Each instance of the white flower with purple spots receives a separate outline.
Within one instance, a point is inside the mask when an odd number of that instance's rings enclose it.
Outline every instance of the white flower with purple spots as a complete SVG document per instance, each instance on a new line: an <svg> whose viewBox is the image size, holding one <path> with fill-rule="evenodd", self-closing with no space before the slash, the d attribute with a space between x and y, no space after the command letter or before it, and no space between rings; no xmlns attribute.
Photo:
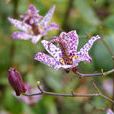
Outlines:
<svg viewBox="0 0 114 114"><path fill-rule="evenodd" d="M73 69L77 67L80 62L83 61L91 62L92 58L89 56L88 51L89 51L96 40L100 39L100 36L98 35L92 37L80 50L81 51L77 51L78 44L79 40L78 35L75 30L69 32L68 33L62 32L59 37L56 37L49 42L50 41L42 40L42 43L45 48L50 55L48 55L42 52L38 52L35 56L34 59L38 61L42 62L55 69L61 69L59 68L67 69L68 69L68 68L73 70ZM58 47L52 43L58 43L59 45Z"/></svg>
<svg viewBox="0 0 114 114"><path fill-rule="evenodd" d="M45 16L44 17L39 15L39 12L34 5L30 5L26 13L25 14L20 16L20 20L14 19L9 17L8 19L10 22L12 24L21 31L17 32L14 32L12 35L13 39L17 39L30 40L35 44L36 43L43 37L41 36L45 36L48 32L49 31L54 30L55 28L55 30L59 29L59 27L56 23L52 23L50 22L52 18L55 8L55 6L52 6Z"/></svg>

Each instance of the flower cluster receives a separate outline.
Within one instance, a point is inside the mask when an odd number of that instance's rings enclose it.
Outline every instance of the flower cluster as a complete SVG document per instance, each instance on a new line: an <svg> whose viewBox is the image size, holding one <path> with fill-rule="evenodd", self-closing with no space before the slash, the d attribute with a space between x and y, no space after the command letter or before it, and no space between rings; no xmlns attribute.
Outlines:
<svg viewBox="0 0 114 114"><path fill-rule="evenodd" d="M27 12L23 15L20 16L20 20L17 20L9 17L8 19L10 22L12 24L21 31L17 32L14 32L12 35L13 39L18 39L29 40L29 38L32 42L33 43L37 43L41 38L41 37L46 35L48 31L55 29L58 29L59 27L56 23L52 23L50 22L52 18L55 8L55 6L52 6L51 8L44 17L40 15L39 16L39 12L34 5L30 5Z"/></svg>
<svg viewBox="0 0 114 114"><path fill-rule="evenodd" d="M42 44L47 51L50 55L46 54L42 52L38 52L34 57L34 59L43 63L57 70L61 68L69 70L71 70L74 72L76 72L77 67L79 63L83 61L90 62L92 61L92 59L89 55L89 53L88 53L91 48L96 40L100 39L100 36L98 35L91 37L87 43L78 51L77 51L79 40L79 38L77 32L74 30L71 31L67 33L65 32L60 33L60 35L55 37L51 40L50 41L44 40L41 41ZM17 20L9 17L8 19L10 22L12 24L21 31L17 32L14 32L11 36L15 39L31 40L34 44L38 42L41 38L42 37L46 35L48 31L56 29L60 28L59 27L56 23L52 23L50 22L54 12L55 8L55 6L52 6L50 10L48 12L44 17L40 15L39 16L39 12L34 5L30 5L27 12L24 14L20 16L20 20ZM17 96L18 96L23 93L28 92L30 92L30 87L26 86L28 85L24 83L21 77L20 73L13 68L10 68L8 74L8 79L10 84L15 91ZM30 99L21 98L24 100L29 104L32 104L35 100L36 99L40 99L39 97L37 98L32 98L32 101L30 101L31 97Z"/></svg>

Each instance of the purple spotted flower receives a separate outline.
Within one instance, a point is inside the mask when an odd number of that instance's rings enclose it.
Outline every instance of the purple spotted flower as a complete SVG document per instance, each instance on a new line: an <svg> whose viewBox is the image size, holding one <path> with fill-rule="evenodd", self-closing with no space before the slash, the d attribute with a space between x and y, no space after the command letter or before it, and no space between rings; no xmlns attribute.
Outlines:
<svg viewBox="0 0 114 114"><path fill-rule="evenodd" d="M13 68L10 68L8 71L8 80L10 84L15 91L15 92L18 97L21 93L25 93L26 92L26 88L21 76L21 74Z"/></svg>
<svg viewBox="0 0 114 114"><path fill-rule="evenodd" d="M12 35L13 39L19 39L28 40L30 39L34 44L38 42L41 38L41 37L46 35L48 31L55 30L53 29L58 29L59 27L56 23L52 23L50 22L52 18L55 8L55 6L52 6L45 16L44 17L39 15L39 12L34 5L30 5L26 13L25 14L20 16L20 20L14 19L9 17L8 19L10 22L12 24L21 31L18 32L14 32Z"/></svg>
<svg viewBox="0 0 114 114"><path fill-rule="evenodd" d="M88 51L89 51L96 40L100 39L99 35L95 36L92 37L80 50L81 51L77 51L78 44L79 40L78 36L75 30L69 32L68 33L62 32L59 37L56 37L49 42L50 41L42 40L42 43L45 48L50 55L48 55L42 52L38 52L35 56L34 59L38 61L42 62L55 69L59 69L61 68L66 69L70 69L75 70L78 65L81 61L84 61L91 62L92 58L89 56ZM56 43L60 45L58 46L54 45L53 43Z"/></svg>

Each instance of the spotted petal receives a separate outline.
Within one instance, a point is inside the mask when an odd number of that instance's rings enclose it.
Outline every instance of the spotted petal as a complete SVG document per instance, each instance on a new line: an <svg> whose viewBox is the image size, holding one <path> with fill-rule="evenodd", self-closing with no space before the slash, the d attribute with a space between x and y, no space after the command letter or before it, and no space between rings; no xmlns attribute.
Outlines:
<svg viewBox="0 0 114 114"><path fill-rule="evenodd" d="M89 56L88 51L89 51L96 40L100 39L101 38L97 35L98 36L93 36L80 50L77 54L78 58L77 60L81 61L85 61L90 62L92 61L92 58Z"/></svg>
<svg viewBox="0 0 114 114"><path fill-rule="evenodd" d="M47 27L52 18L53 14L55 10L55 6L52 6L46 15L45 15L40 23L41 26L45 28L46 27Z"/></svg>
<svg viewBox="0 0 114 114"><path fill-rule="evenodd" d="M46 35L48 31L54 30L58 30L59 28L59 26L55 23L50 23L45 29L44 27L44 30L41 34L45 35L45 33Z"/></svg>
<svg viewBox="0 0 114 114"><path fill-rule="evenodd" d="M41 38L43 36L39 35L35 36L28 34L24 32L14 32L12 35L13 39L18 39L27 40L31 39L32 43L36 44Z"/></svg>
<svg viewBox="0 0 114 114"><path fill-rule="evenodd" d="M29 4L29 7L26 13L20 16L23 21L24 22L28 22L29 19L29 22L32 26L32 24L36 24L36 26L41 19L43 17L38 14L39 13L39 9L38 11L35 6L31 4L30 6Z"/></svg>
<svg viewBox="0 0 114 114"><path fill-rule="evenodd" d="M84 53L89 51L93 45L95 41L101 38L98 34L97 36L93 36L84 46L80 49L81 52L85 52Z"/></svg>
<svg viewBox="0 0 114 114"><path fill-rule="evenodd" d="M14 32L12 35L13 39L18 39L29 40L31 36L31 35L28 34L24 32Z"/></svg>
<svg viewBox="0 0 114 114"><path fill-rule="evenodd" d="M32 4L30 4L27 12L30 14L32 14L37 15L39 11L40 10L37 10L35 6Z"/></svg>
<svg viewBox="0 0 114 114"><path fill-rule="evenodd" d="M82 61L85 61L90 63L92 60L93 59L89 56L88 52L86 53L78 52L77 54L78 58L75 60L79 62L78 63Z"/></svg>
<svg viewBox="0 0 114 114"><path fill-rule="evenodd" d="M42 40L42 43L43 45L50 55L52 55L58 62L62 56L62 52L61 52L60 48L56 47L54 44L49 42L45 40Z"/></svg>
<svg viewBox="0 0 114 114"><path fill-rule="evenodd" d="M35 55L34 59L43 63L49 66L50 67L54 68L55 69L59 69L60 67L60 63L50 56L41 52L39 52Z"/></svg>
<svg viewBox="0 0 114 114"><path fill-rule="evenodd" d="M78 39L79 41L78 36L75 30L69 32L68 33L62 32L60 35L61 38L67 42L65 47L67 47L67 53L70 54L75 54L77 52L78 42L79 42Z"/></svg>
<svg viewBox="0 0 114 114"><path fill-rule="evenodd" d="M31 30L31 26L25 23L15 19L9 17L8 19L10 22L12 24L17 28L22 31L27 32Z"/></svg>

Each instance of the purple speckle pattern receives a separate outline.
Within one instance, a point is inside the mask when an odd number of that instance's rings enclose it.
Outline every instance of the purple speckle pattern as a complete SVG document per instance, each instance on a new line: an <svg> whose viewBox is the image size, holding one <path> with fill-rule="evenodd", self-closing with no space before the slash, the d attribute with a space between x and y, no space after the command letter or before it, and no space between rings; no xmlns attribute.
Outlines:
<svg viewBox="0 0 114 114"><path fill-rule="evenodd" d="M20 16L24 23L25 22L30 22L28 23L32 25L33 24L37 25L38 23L42 18L43 17L39 15L39 10L37 10L35 6L31 4L30 4L28 9L26 13Z"/></svg>
<svg viewBox="0 0 114 114"><path fill-rule="evenodd" d="M79 50L82 52L88 52L89 51L96 40L100 39L100 36L99 35L95 35L97 36L93 36L83 47Z"/></svg>
<svg viewBox="0 0 114 114"><path fill-rule="evenodd" d="M77 52L78 40L78 34L77 36L76 31L72 31L67 33L63 32L61 33L59 37L56 37L49 42L50 41L42 40L43 47L44 46L47 51L51 56L49 56L41 52L37 53L35 57L35 60L37 60L44 63L45 64L46 64L51 67L55 69L57 69L61 68L66 69L70 68L71 69L76 67L81 61L85 61L90 62L92 61L92 59L89 55L88 52L92 46L95 41L101 38L99 37L101 36L94 36L81 48L79 52ZM56 46L52 43L59 43L59 47Z"/></svg>
<svg viewBox="0 0 114 114"><path fill-rule="evenodd" d="M58 61L60 61L58 60L62 57L62 53L60 49L61 48L59 48L53 44L45 40L42 40L42 43L45 48L49 54L53 57Z"/></svg>
<svg viewBox="0 0 114 114"><path fill-rule="evenodd" d="M14 32L12 35L13 39L21 39L26 40L30 39L31 36L30 35L25 33L26 32Z"/></svg>
<svg viewBox="0 0 114 114"><path fill-rule="evenodd" d="M51 67L55 69L58 69L60 67L60 63L57 61L52 57L44 53L40 52L39 52L35 55L34 59L39 61L45 64L46 64Z"/></svg>
<svg viewBox="0 0 114 114"><path fill-rule="evenodd" d="M93 36L80 50L81 51L77 52L77 54L79 57L79 61L84 61L91 62L92 60L93 59L89 56L88 52L91 48L96 40L100 39L100 36L98 34L97 36Z"/></svg>
<svg viewBox="0 0 114 114"><path fill-rule="evenodd" d="M20 30L19 32L13 33L13 39L18 39L29 40L29 38L32 42L32 43L36 44L40 39L48 33L48 31L55 30L59 29L59 27L56 23L52 23L50 22L54 12L55 8L55 6L52 7L44 17L40 15L39 14L39 10L37 10L35 6L31 4L28 9L26 13L20 16L20 20L17 20L9 17L8 19L10 23L16 27L16 28Z"/></svg>
<svg viewBox="0 0 114 114"><path fill-rule="evenodd" d="M73 30L67 33L63 32L60 34L60 36L63 40L67 41L66 45L67 49L67 53L70 55L71 54L73 54L77 52L78 42L79 42L78 39L79 41L78 36L75 30Z"/></svg>
<svg viewBox="0 0 114 114"><path fill-rule="evenodd" d="M22 31L27 32L31 30L32 29L31 26L23 22L9 17L8 19L10 22L12 24L17 28Z"/></svg>
<svg viewBox="0 0 114 114"><path fill-rule="evenodd" d="M48 26L50 21L51 21L53 14L55 10L55 6L52 6L45 16L43 18L39 24L45 28Z"/></svg>
<svg viewBox="0 0 114 114"><path fill-rule="evenodd" d="M49 25L45 27L43 33L42 31L42 35L46 35L47 33L48 32L54 30L58 30L59 29L59 25L58 25L55 23L50 23Z"/></svg>

